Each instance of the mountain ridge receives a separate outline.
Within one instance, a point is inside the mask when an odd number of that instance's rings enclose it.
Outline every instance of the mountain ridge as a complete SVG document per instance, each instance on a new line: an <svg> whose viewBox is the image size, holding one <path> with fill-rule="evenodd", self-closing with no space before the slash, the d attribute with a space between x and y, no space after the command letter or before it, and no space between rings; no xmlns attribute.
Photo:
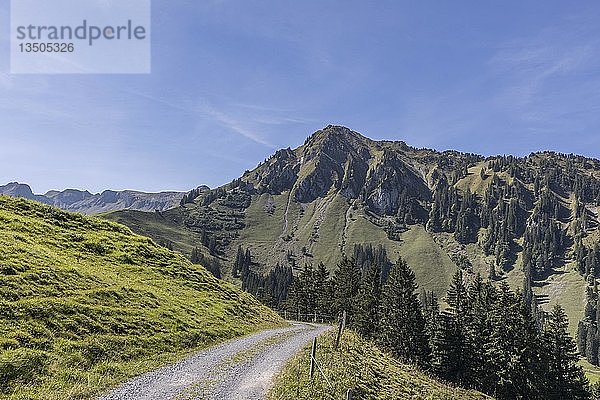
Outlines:
<svg viewBox="0 0 600 400"><path fill-rule="evenodd" d="M24 198L60 208L66 211L77 212L84 214L95 214L125 209L153 212L157 210L164 211L178 205L186 192L167 191L152 193L130 190L117 191L113 190L105 190L100 193L93 194L87 190L67 189L62 191L51 190L43 194L34 194L29 185L17 182L12 182L0 187L0 193L12 197Z"/></svg>

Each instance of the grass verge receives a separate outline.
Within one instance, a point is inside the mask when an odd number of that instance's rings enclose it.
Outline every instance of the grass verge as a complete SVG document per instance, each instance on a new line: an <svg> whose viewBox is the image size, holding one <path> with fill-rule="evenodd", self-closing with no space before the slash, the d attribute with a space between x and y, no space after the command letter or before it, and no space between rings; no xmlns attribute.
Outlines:
<svg viewBox="0 0 600 400"><path fill-rule="evenodd" d="M352 390L353 400L362 399L382 400L387 399L415 399L448 400L491 399L478 392L453 387L436 380L415 368L399 362L368 341L361 338L352 331L345 331L339 349L334 349L335 332L329 332L318 339L316 358L319 366L312 381L309 378L310 344L288 362L269 393L268 400L300 399L313 400L323 400L344 399L348 389Z"/></svg>

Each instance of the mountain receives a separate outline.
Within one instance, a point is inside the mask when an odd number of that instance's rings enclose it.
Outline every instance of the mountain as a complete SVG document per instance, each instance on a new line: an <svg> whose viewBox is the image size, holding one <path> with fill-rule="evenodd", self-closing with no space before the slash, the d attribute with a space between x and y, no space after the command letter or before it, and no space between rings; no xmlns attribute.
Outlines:
<svg viewBox="0 0 600 400"><path fill-rule="evenodd" d="M84 214L94 214L125 209L138 210L152 212L156 210L163 211L178 206L185 193L175 192L147 193L129 190L121 191L106 190L98 194L93 194L88 191L84 191L73 189L67 189L63 191L50 191L43 195L34 194L28 185L14 182L0 187L0 194L33 200L60 208L67 211L78 212ZM204 190L208 190L208 187L200 187Z"/></svg>
<svg viewBox="0 0 600 400"><path fill-rule="evenodd" d="M133 234L129 228L102 219L64 212L56 208L25 200L0 196L0 399L87 399L132 377L172 362L195 350L238 336L269 327L282 325L283 321L273 312L233 285L215 278L201 266L192 264L185 258L156 244L150 239Z"/></svg>
<svg viewBox="0 0 600 400"><path fill-rule="evenodd" d="M585 308L587 285L586 280L600 275L598 208L600 204L600 161L580 156L548 152L533 153L526 157L504 156L485 157L467 153L414 148L401 141L374 141L342 126L329 126L309 136L303 145L295 149L283 149L227 185L205 192L188 194L182 206L157 214L129 211L114 212L106 216L158 240L172 239L175 249L187 254L195 247L200 247L218 257L231 268L239 257L238 248L248 249L251 256L249 268L257 273L265 273L277 265L298 268L307 263L315 265L321 262L332 272L343 256L356 256L357 246L381 246L391 261L401 255L414 270L421 288L431 290L443 297L455 270L460 267L472 277L479 273L496 281L503 281L533 297L546 309L559 301L570 316L570 329L573 334Z"/></svg>

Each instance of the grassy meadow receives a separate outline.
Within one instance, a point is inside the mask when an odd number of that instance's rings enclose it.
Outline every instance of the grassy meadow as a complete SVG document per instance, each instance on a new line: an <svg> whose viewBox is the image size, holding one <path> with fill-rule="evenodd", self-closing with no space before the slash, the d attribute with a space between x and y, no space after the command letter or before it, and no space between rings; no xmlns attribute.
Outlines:
<svg viewBox="0 0 600 400"><path fill-rule="evenodd" d="M202 267L192 264L182 256L159 246L147 238L133 234L129 228L109 221L65 212L33 202L0 196L0 399L28 400L89 399L131 377L174 361L191 352L225 340L261 329L285 324L278 316L232 285L216 279Z"/></svg>

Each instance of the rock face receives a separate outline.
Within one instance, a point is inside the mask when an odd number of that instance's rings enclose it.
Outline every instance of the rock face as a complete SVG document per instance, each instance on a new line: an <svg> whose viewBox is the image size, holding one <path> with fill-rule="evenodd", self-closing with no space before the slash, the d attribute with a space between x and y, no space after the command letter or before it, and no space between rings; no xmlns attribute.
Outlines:
<svg viewBox="0 0 600 400"><path fill-rule="evenodd" d="M433 182L427 176L438 161L430 158L441 157L440 153L412 148L401 142L373 141L345 127L331 125L309 136L304 145L294 150L288 149L277 151L272 157L252 171L244 175L242 179L252 185L257 193L279 194L290 189L295 201L301 203L310 203L332 192L339 193L348 199L359 199L368 205L370 209L379 214L392 214L397 211L402 198L409 198L420 201L431 201L431 190ZM464 162L462 154L449 159L457 165Z"/></svg>
<svg viewBox="0 0 600 400"><path fill-rule="evenodd" d="M43 195L34 194L29 185L13 182L0 187L0 195L24 198L55 206L64 210L86 214L93 214L126 209L152 212L156 210L163 211L177 206L185 194L181 192L171 192L149 193L128 190L124 191L115 191L107 190L98 194L93 194L88 191L84 191L73 189L67 189L63 191L50 191Z"/></svg>

